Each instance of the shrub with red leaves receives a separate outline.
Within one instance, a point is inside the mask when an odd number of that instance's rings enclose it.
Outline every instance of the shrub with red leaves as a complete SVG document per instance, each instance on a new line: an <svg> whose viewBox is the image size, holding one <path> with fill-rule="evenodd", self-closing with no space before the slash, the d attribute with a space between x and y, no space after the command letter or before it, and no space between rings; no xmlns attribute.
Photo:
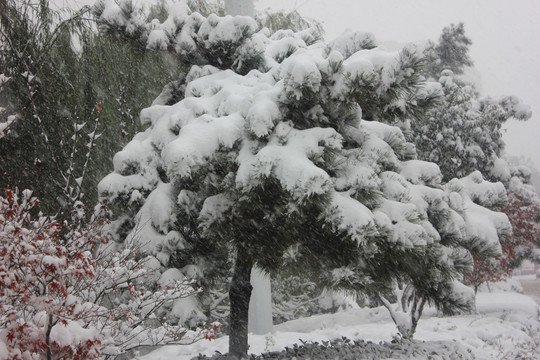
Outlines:
<svg viewBox="0 0 540 360"><path fill-rule="evenodd" d="M15 359L93 359L118 355L140 346L151 345L191 343L206 336L204 329L188 330L179 325L173 325L156 316L160 309L175 300L197 294L189 280L171 283L166 288L148 289L144 286L146 279L156 275L144 266L145 258L136 256L137 250L128 247L119 253L109 246L105 230L109 213L105 206L97 206L91 217L80 201L74 204L71 221L60 224L53 218L37 214L38 201L28 189L19 194L7 189L5 197L0 197L0 360Z"/></svg>
<svg viewBox="0 0 540 360"><path fill-rule="evenodd" d="M90 252L82 250L81 242L88 240L86 234L80 233L66 241L60 236L63 226L49 217L39 215L34 218L31 214L39 203L28 190L22 192L21 197L16 192L8 190L5 197L0 197L0 358L13 359L35 359L39 358L54 359L92 359L99 356L100 337L97 331L81 327L77 322L79 318L87 316L87 308L79 297L75 296L71 291L77 283L86 281L94 276L94 267Z"/></svg>
<svg viewBox="0 0 540 360"><path fill-rule="evenodd" d="M537 243L540 236L540 231L535 222L538 216L538 207L534 205L527 205L517 194L509 193L508 196L509 200L506 206L498 210L505 213L509 219L512 226L513 235L501 243L502 251L502 256L495 259L485 259L478 256L474 256L474 270L466 276L466 281L468 285L472 285L477 290L480 285L486 282L494 282L503 280L511 275L512 271L521 265L522 261L532 256L534 248Z"/></svg>

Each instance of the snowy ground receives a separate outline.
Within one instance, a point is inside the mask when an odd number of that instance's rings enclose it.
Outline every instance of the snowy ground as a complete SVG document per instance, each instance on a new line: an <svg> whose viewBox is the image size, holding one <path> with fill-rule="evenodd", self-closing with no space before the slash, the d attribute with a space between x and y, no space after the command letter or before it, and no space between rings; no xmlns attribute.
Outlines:
<svg viewBox="0 0 540 360"><path fill-rule="evenodd" d="M426 309L420 322L415 336L416 340L433 341L434 346L440 346L435 341L451 341L470 350L476 359L540 359L540 326L539 307L531 297L513 292L502 292L509 290L509 285L494 288L492 293L479 293L477 297L477 314L448 317L440 317L434 309ZM397 331L385 308L347 310L336 314L321 315L295 320L275 326L273 331L266 335L250 335L250 352L256 354L271 351L277 351L301 341L321 341L344 337L351 339L360 339L377 343L381 341L391 341ZM170 346L161 348L139 359L144 360L190 359L198 354L214 355L215 351L227 353L228 337L221 337L214 341L204 340L189 346Z"/></svg>

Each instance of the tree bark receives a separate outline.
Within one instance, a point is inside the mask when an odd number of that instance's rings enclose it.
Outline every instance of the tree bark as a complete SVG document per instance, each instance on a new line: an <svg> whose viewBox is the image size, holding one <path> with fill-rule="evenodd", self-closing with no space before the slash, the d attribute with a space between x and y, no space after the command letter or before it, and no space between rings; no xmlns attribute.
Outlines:
<svg viewBox="0 0 540 360"><path fill-rule="evenodd" d="M46 357L47 360L52 360L51 346L50 341L50 336L53 325L54 327L53 320L53 315L49 314L48 317L47 327L46 334L45 342L47 346Z"/></svg>
<svg viewBox="0 0 540 360"><path fill-rule="evenodd" d="M414 299L414 301L413 306L411 312L411 320L412 324L411 331L411 339L414 334L416 330L418 323L419 320L422 314L425 303L425 299L424 297L418 298L415 294Z"/></svg>
<svg viewBox="0 0 540 360"><path fill-rule="evenodd" d="M247 357L248 347L248 318L250 297L251 297L252 286L250 282L251 272L253 265L252 259L245 255L243 251L239 251L235 263L231 286L229 291L230 303L230 325L229 348L229 354L231 359L241 359Z"/></svg>

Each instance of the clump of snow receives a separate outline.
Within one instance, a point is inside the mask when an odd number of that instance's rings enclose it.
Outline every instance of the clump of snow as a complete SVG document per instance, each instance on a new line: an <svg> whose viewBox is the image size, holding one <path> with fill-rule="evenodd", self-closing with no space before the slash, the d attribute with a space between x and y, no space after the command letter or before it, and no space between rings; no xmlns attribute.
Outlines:
<svg viewBox="0 0 540 360"><path fill-rule="evenodd" d="M501 180L502 181L508 181L512 178L511 172L507 163L505 160L498 158L496 160L495 158L490 174L496 178Z"/></svg>
<svg viewBox="0 0 540 360"><path fill-rule="evenodd" d="M364 205L353 199L345 192L336 192L332 199L331 206L329 206L325 216L327 221L335 226L337 231L345 231L356 241L360 244L364 243L366 238L376 232L374 219L370 210Z"/></svg>
<svg viewBox="0 0 540 360"><path fill-rule="evenodd" d="M423 161L419 160L410 160L403 163L400 173L402 175L409 181L414 184L418 184L429 185L433 186L441 183L442 179L442 175L439 168L437 164Z"/></svg>
<svg viewBox="0 0 540 360"><path fill-rule="evenodd" d="M267 136L273 128L277 122L282 116L277 103L277 93L272 93L264 92L256 95L249 109L246 117L250 124L250 129L256 136L261 137Z"/></svg>
<svg viewBox="0 0 540 360"><path fill-rule="evenodd" d="M327 45L330 49L335 50L342 54L345 58L349 58L353 54L361 50L374 48L377 46L377 42L373 34L356 31L345 31Z"/></svg>
<svg viewBox="0 0 540 360"><path fill-rule="evenodd" d="M295 52L297 49L306 47L305 44L299 44L298 40L293 37L288 36L273 42L269 43L265 50L267 55L273 59L277 62L280 63L289 55Z"/></svg>
<svg viewBox="0 0 540 360"><path fill-rule="evenodd" d="M163 159L166 166L167 172L173 176L188 177L192 174L192 169L202 165L221 146L232 147L242 134L243 128L243 118L236 113L227 117L217 118L206 116L200 118L185 125L180 131L180 137L166 145L163 151Z"/></svg>
<svg viewBox="0 0 540 360"><path fill-rule="evenodd" d="M492 211L482 207L469 201L465 209L465 220L468 237L471 246L481 253L492 253L496 255L503 254L499 240L500 235L506 236L510 236L512 232L511 224L505 214Z"/></svg>
<svg viewBox="0 0 540 360"><path fill-rule="evenodd" d="M171 287L177 282L181 281L185 278L183 274L179 269L173 268L169 268L162 274L158 282L158 283L162 288Z"/></svg>
<svg viewBox="0 0 540 360"><path fill-rule="evenodd" d="M294 57L290 57L283 61L280 67L280 77L283 79L285 92L289 98L297 100L302 99L304 91L308 90L312 92L318 92L322 78L321 72L319 68L322 62L315 57L308 53L304 52Z"/></svg>
<svg viewBox="0 0 540 360"><path fill-rule="evenodd" d="M207 318L202 311L199 306L196 295L191 296L182 298L175 300L172 308L169 314L169 317L179 324L186 324L191 327L195 327L201 323L205 322Z"/></svg>
<svg viewBox="0 0 540 360"><path fill-rule="evenodd" d="M503 184L500 182L493 183L485 181L482 175L479 171L476 171L458 181L463 185L463 189L472 200L480 205L492 208L506 202L506 190Z"/></svg>
<svg viewBox="0 0 540 360"><path fill-rule="evenodd" d="M160 29L156 29L152 31L151 31L148 37L147 44L147 48L155 50L166 50L169 44L168 37L168 35L164 30Z"/></svg>
<svg viewBox="0 0 540 360"><path fill-rule="evenodd" d="M100 338L98 330L94 329L89 329L83 328L80 324L75 321L69 321L68 319L67 325L58 324L52 328L50 335L51 344L56 344L59 348L68 347L79 347L84 348L87 341L95 341Z"/></svg>

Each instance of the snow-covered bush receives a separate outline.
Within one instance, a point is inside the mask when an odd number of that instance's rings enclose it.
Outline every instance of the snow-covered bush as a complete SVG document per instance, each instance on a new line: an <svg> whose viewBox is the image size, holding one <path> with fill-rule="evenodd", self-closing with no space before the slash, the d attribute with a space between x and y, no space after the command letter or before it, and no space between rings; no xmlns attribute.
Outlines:
<svg viewBox="0 0 540 360"><path fill-rule="evenodd" d="M180 326L171 326L161 320L155 313L162 307L174 300L194 295L196 291L187 282L172 282L151 292L141 286L148 276L155 276L143 267L143 261L132 260L133 250L128 248L119 254L102 250L108 241L103 230L104 208L99 208L95 215L85 224L84 211L80 205L74 209L72 223L61 224L49 217L33 215L37 209L38 201L27 189L19 195L16 191L7 190L5 197L0 197L0 359L32 359L46 355L49 359L89 359L118 354L141 345L190 342L205 336L202 331L190 331Z"/></svg>
<svg viewBox="0 0 540 360"><path fill-rule="evenodd" d="M75 238L64 247L60 238L61 225L45 217L31 218L30 211L38 204L37 199L31 197L31 191L24 191L19 202L18 193L7 191L5 198L0 196L0 240L1 244L0 273L0 344L0 358L5 359L30 359L39 354L45 354L49 358L98 358L101 340L97 329L85 329L76 320L87 317L89 309L83 300L72 292L74 286L94 276L94 269L91 258L91 253L81 246L83 241L93 239Z"/></svg>
<svg viewBox="0 0 540 360"><path fill-rule="evenodd" d="M421 342L408 340L396 342L385 342L375 343L370 341L354 340L343 338L330 341L313 342L301 341L301 344L295 344L291 347L287 347L282 351L266 353L257 356L251 355L250 359L363 359L368 360L391 359L447 359L451 360L474 359L474 357L469 350L454 342L444 341ZM193 360L222 360L227 359L226 355L217 355L210 357L200 355Z"/></svg>
<svg viewBox="0 0 540 360"><path fill-rule="evenodd" d="M535 222L538 216L538 207L533 205L527 205L519 198L514 194L510 193L510 198L508 203L499 210L506 214L512 226L513 234L501 242L502 248L502 253L500 257L494 258L486 258L479 255L474 257L474 270L467 274L466 281L469 284L477 291L478 287L485 282L498 282L507 278L511 275L512 271L520 266L524 259L534 257L534 250L538 242L540 235L540 230Z"/></svg>

